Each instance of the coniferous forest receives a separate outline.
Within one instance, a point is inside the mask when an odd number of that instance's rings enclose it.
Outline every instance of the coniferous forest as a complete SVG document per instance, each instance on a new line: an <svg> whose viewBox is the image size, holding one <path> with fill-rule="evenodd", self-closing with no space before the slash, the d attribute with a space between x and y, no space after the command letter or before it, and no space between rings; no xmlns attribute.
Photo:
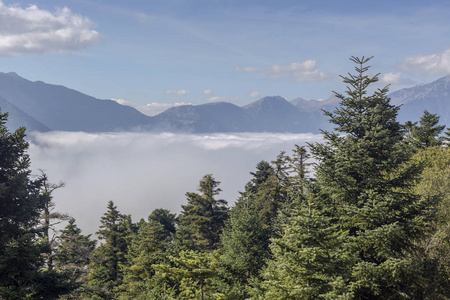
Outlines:
<svg viewBox="0 0 450 300"><path fill-rule="evenodd" d="M200 179L197 192L186 192L186 201L178 215L160 207L149 213L148 219L135 222L111 201L106 206L96 236L85 235L69 215L59 212L52 199L52 191L63 187L63 183L51 183L44 172L34 177L31 173L24 127L10 133L6 127L7 113L0 114L0 299L450 299L450 293L450 133L439 122L439 116L425 111L421 119L400 124L396 119L400 107L392 105L387 95L388 88L373 89L379 75L369 75L369 58L352 57L356 70L341 78L347 87L344 93L335 93L341 102L333 112L324 112L334 127L333 131L323 131L324 142L293 147L292 153L281 153L271 161L262 161L257 164L250 180L232 207L220 197L220 184L211 173ZM54 227L62 224L64 228L54 235Z"/></svg>

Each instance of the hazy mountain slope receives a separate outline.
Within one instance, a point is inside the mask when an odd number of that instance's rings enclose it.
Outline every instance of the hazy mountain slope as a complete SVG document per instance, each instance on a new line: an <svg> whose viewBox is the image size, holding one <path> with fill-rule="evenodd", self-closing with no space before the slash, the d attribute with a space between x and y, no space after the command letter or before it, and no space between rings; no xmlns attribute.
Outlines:
<svg viewBox="0 0 450 300"><path fill-rule="evenodd" d="M333 96L324 101L295 99L290 102L279 96L265 97L242 107L227 102L209 103L195 106L189 105L174 107L154 117L149 117L128 106L121 105L114 101L97 99L65 87L27 80L14 73L0 73L0 106L2 110L10 112L8 125L12 130L22 125L31 130L45 131L51 130L97 132L104 131L134 130L187 132L194 133L231 132L271 132L318 133L322 130L329 130L332 126L321 110L333 111L340 101ZM431 83L400 90L390 94L393 103L402 107L399 113L399 121L403 122L407 120L418 121L426 109L441 116L441 124L450 125L450 75Z"/></svg>
<svg viewBox="0 0 450 300"><path fill-rule="evenodd" d="M318 132L318 128L314 121L313 114L301 111L299 109L282 97L278 96L274 96L270 97L265 97L261 99L243 107L243 108L255 123L256 131L273 132Z"/></svg>
<svg viewBox="0 0 450 300"><path fill-rule="evenodd" d="M423 114L423 110L427 110L431 113L437 113L440 117L440 123L450 126L450 75L427 84L419 85L411 88L407 88L394 92L389 95L393 103L397 105L402 105L399 114L399 120L403 122L409 120L414 121L418 121Z"/></svg>
<svg viewBox="0 0 450 300"><path fill-rule="evenodd" d="M195 106L189 105L179 106L171 108L153 118L154 122L153 130L164 131L173 131L196 132L202 133L215 132L229 132L250 131L252 124L243 109L233 104L224 102L210 103Z"/></svg>
<svg viewBox="0 0 450 300"><path fill-rule="evenodd" d="M42 131L40 132L50 131L51 129L33 118L12 104L4 98L0 96L0 107L2 113L8 112L8 119L6 124L8 129L12 131L20 127L26 127L27 131Z"/></svg>
<svg viewBox="0 0 450 300"><path fill-rule="evenodd" d="M14 73L0 73L0 95L24 112L47 126L53 130L94 132L103 131L128 130L143 126L147 126L151 123L151 118L144 115L133 108L124 106L110 100L100 100L62 86L53 85L38 81L34 82L25 79Z"/></svg>

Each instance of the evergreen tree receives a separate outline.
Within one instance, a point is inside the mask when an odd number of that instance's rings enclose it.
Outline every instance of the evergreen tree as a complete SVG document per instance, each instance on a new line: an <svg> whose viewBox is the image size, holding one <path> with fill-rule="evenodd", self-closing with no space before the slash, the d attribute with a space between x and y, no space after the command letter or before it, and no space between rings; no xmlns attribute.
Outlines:
<svg viewBox="0 0 450 300"><path fill-rule="evenodd" d="M154 299L161 298L165 291L163 278L155 275L155 269L152 265L166 263L167 252L171 246L172 234L171 229L174 229L174 214L170 214L168 210L157 209L149 216L148 221L140 224L137 233L134 234L128 249L127 259L129 263L124 269L124 283L121 287L123 299Z"/></svg>
<svg viewBox="0 0 450 300"><path fill-rule="evenodd" d="M176 287L178 291L178 297L175 299L224 299L224 295L216 291L213 278L220 263L220 257L217 251L206 252L202 252L190 250L182 250L175 256L168 256L170 263L158 264L153 266L159 276L172 279L176 283Z"/></svg>
<svg viewBox="0 0 450 300"><path fill-rule="evenodd" d="M436 215L433 219L424 235L417 242L419 247L413 253L410 259L416 264L418 277L416 281L416 285L412 288L415 292L414 299L450 299L450 151L445 147L434 146L421 149L415 154L413 158L415 163L419 162L424 165L424 170L414 189L418 193L423 197L435 199L433 207L436 211Z"/></svg>
<svg viewBox="0 0 450 300"><path fill-rule="evenodd" d="M290 215L282 224L282 233L280 237L273 239L270 247L273 253L273 257L264 272L264 281L261 285L265 291L263 299L348 299L348 294L342 274L348 259L347 254L340 248L345 236L342 231L337 230L330 217L326 215L326 211L310 200L302 201L294 208L290 210Z"/></svg>
<svg viewBox="0 0 450 300"><path fill-rule="evenodd" d="M268 227L264 226L262 218L253 205L251 187L247 183L246 190L237 201L230 213L230 218L224 229L222 237L222 249L223 255L222 266L220 271L225 283L225 287L223 287L223 293L227 295L227 298L238 299L245 299L249 297L250 293L250 283L254 280L259 280L261 270L270 256L269 241L271 233Z"/></svg>
<svg viewBox="0 0 450 300"><path fill-rule="evenodd" d="M175 234L176 230L176 214L172 214L169 210L160 208L159 209L155 209L150 215L148 218L148 221L154 221L161 224L166 233L167 238L169 238Z"/></svg>
<svg viewBox="0 0 450 300"><path fill-rule="evenodd" d="M75 287L79 287L87 281L87 275L89 272L89 265L91 261L93 251L96 245L96 241L91 240L91 235L83 235L81 230L75 223L75 219L71 218L68 222L67 226L62 230L58 240L60 241L55 254L55 269L66 274L70 281ZM79 288L64 297L67 299L80 299L83 292L83 288Z"/></svg>
<svg viewBox="0 0 450 300"><path fill-rule="evenodd" d="M224 223L228 216L228 209L226 200L216 200L214 197L222 191L219 187L220 182L215 180L211 174L206 174L199 183L199 194L191 192L186 194L188 202L188 204L182 206L182 211L179 217L179 228L177 232L177 236L178 242L190 249L205 250L211 250L217 248Z"/></svg>
<svg viewBox="0 0 450 300"><path fill-rule="evenodd" d="M285 155L285 152L281 152L274 161L270 164L264 161L258 162L256 173L251 173L254 177L249 184L247 193L252 193L250 194L253 209L257 211L260 216L263 223L262 225L268 230L273 231L273 224L279 210L286 204L289 186L288 163L288 156Z"/></svg>
<svg viewBox="0 0 450 300"><path fill-rule="evenodd" d="M30 180L30 160L27 154L28 144L25 140L25 128L21 127L14 132L9 132L5 125L8 114L0 112L0 299L56 299L59 295L68 291L70 287L65 284L65 279L56 272L40 269L43 265L42 255L45 245L37 241L42 235L42 231L36 228L44 205L40 196L41 184L40 180Z"/></svg>
<svg viewBox="0 0 450 300"><path fill-rule="evenodd" d="M349 85L346 95L335 93L341 102L334 112L326 112L337 132L323 132L326 143L311 145L311 151L319 163L316 168L316 188L321 199L320 206L328 209L327 213L338 226L338 230L345 232L347 236L342 247L357 255L354 264L349 264L347 273L342 275L355 299L379 299L407 297L414 269L406 258L406 254L414 248L414 240L420 236L423 226L427 201L421 202L418 196L407 191L419 171L415 165L404 166L410 160L411 152L403 141L403 132L396 118L399 108L390 104L387 95L387 87L375 91L372 95L368 95L369 86L378 80L378 75L370 77L367 74L369 67L365 64L371 59L351 57L351 60L357 64L355 75L350 74L342 79Z"/></svg>
<svg viewBox="0 0 450 300"><path fill-rule="evenodd" d="M420 120L420 126L415 126L413 130L411 135L414 145L419 148L441 145L443 140L439 136L444 129L445 129L445 125L438 125L440 117L436 114L432 114L425 110L423 115Z"/></svg>
<svg viewBox="0 0 450 300"><path fill-rule="evenodd" d="M64 183L54 184L50 183L46 174L41 169L41 174L38 178L41 187L40 196L40 200L43 206L43 209L40 218L40 223L38 227L42 230L44 242L46 244L44 256L45 258L45 263L48 270L52 270L54 266L53 257L54 259L54 252L58 244L57 237L57 230L56 226L62 222L68 220L69 216L66 214L55 211L55 206L52 194L58 188L64 187Z"/></svg>
<svg viewBox="0 0 450 300"><path fill-rule="evenodd" d="M97 232L98 237L104 242L99 247L94 250L90 270L88 286L94 295L107 299L113 299L117 291L117 287L122 284L123 274L121 270L122 266L126 265L127 241L131 237L132 229L131 217L126 215L122 215L112 201L108 201L107 212L101 218L101 223L100 228Z"/></svg>

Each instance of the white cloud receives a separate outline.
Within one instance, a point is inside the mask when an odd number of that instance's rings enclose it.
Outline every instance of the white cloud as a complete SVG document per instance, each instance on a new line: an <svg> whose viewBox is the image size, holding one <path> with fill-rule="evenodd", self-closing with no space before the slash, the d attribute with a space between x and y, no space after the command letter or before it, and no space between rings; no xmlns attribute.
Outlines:
<svg viewBox="0 0 450 300"><path fill-rule="evenodd" d="M384 74L381 79L381 82L388 84L397 84L401 83L402 75L400 72L390 72L385 74Z"/></svg>
<svg viewBox="0 0 450 300"><path fill-rule="evenodd" d="M227 98L226 97L214 96L215 97L208 98L207 101L210 102L217 102L226 101Z"/></svg>
<svg viewBox="0 0 450 300"><path fill-rule="evenodd" d="M441 75L450 73L450 49L445 50L445 51L428 55L419 55L408 57L401 63L399 67L404 71L415 76L424 76Z"/></svg>
<svg viewBox="0 0 450 300"><path fill-rule="evenodd" d="M158 134L146 133L109 133L95 134L75 132L51 132L47 133L32 133L29 151L33 172L37 174L39 169L45 170L52 182L64 181L67 186L54 192L54 200L59 211L66 212L75 217L81 228L89 233L95 232L98 228L100 218L106 210L106 205L109 200L113 200L123 214L131 214L134 221L145 218L156 208L165 208L177 213L186 202L185 193L196 190L200 178L207 173L212 173L216 179L222 182L221 187L225 191L218 196L228 201L230 205L238 198L238 191L242 191L257 163L262 160L271 161L283 150L289 153L295 144L303 145L307 142L321 141L321 135L303 134L239 133L231 134L208 134L198 135L163 133Z"/></svg>
<svg viewBox="0 0 450 300"><path fill-rule="evenodd" d="M146 105L141 106L123 99L110 99L122 105L124 105L132 107L136 109L142 113L149 116L153 116L158 114L170 108L178 106L188 105L192 105L192 103L181 102L169 103L157 103L155 102L146 104Z"/></svg>
<svg viewBox="0 0 450 300"><path fill-rule="evenodd" d="M236 66L235 71L247 73L261 73L266 71L264 69L260 69L252 67L237 67Z"/></svg>
<svg viewBox="0 0 450 300"><path fill-rule="evenodd" d="M213 91L209 89L205 90L203 92L204 95L212 95Z"/></svg>
<svg viewBox="0 0 450 300"><path fill-rule="evenodd" d="M258 98L260 95L260 93L256 91L252 92L248 95L253 98Z"/></svg>
<svg viewBox="0 0 450 300"><path fill-rule="evenodd" d="M332 75L318 70L318 65L316 60L306 60L302 62L294 62L290 64L286 65L275 65L265 68L243 67L239 67L235 68L235 71L247 73L264 73L268 74L268 77L273 79L280 78L288 78L295 81L300 82L311 82L329 80Z"/></svg>
<svg viewBox="0 0 450 300"><path fill-rule="evenodd" d="M186 95L190 93L190 91L188 90L184 90L184 89L182 90L166 90L165 93L167 95Z"/></svg>
<svg viewBox="0 0 450 300"><path fill-rule="evenodd" d="M215 96L208 99L206 100L209 102L225 102L237 104L241 102L241 99L237 97L227 97Z"/></svg>
<svg viewBox="0 0 450 300"><path fill-rule="evenodd" d="M100 36L98 32L92 29L93 24L88 18L73 13L67 8L58 9L55 13L40 9L35 4L25 8L14 6L7 6L0 1L0 56L9 56L31 54L39 54L51 52L70 52L82 49L99 40Z"/></svg>

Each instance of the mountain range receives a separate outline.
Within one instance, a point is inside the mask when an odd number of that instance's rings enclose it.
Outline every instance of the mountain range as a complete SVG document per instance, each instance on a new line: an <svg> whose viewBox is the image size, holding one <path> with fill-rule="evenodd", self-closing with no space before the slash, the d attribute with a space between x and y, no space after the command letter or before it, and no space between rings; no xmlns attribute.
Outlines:
<svg viewBox="0 0 450 300"><path fill-rule="evenodd" d="M266 132L319 133L321 128L326 130L331 128L322 110L332 111L340 101L334 96L324 101L297 99L289 101L280 96L265 97L242 107L226 102L209 103L200 105L186 105L174 107L152 117L143 114L131 107L120 104L114 101L97 99L63 86L48 84L41 81L30 81L21 77L15 73L0 73L0 111L9 113L7 127L12 130L24 125L29 131L74 131L97 132L124 131L160 131L199 133L226 132ZM440 116L441 124L450 124L450 75L430 83L396 91L389 95L393 104L402 106L399 113L399 121L404 122L408 120L415 121L419 120L425 109Z"/></svg>

